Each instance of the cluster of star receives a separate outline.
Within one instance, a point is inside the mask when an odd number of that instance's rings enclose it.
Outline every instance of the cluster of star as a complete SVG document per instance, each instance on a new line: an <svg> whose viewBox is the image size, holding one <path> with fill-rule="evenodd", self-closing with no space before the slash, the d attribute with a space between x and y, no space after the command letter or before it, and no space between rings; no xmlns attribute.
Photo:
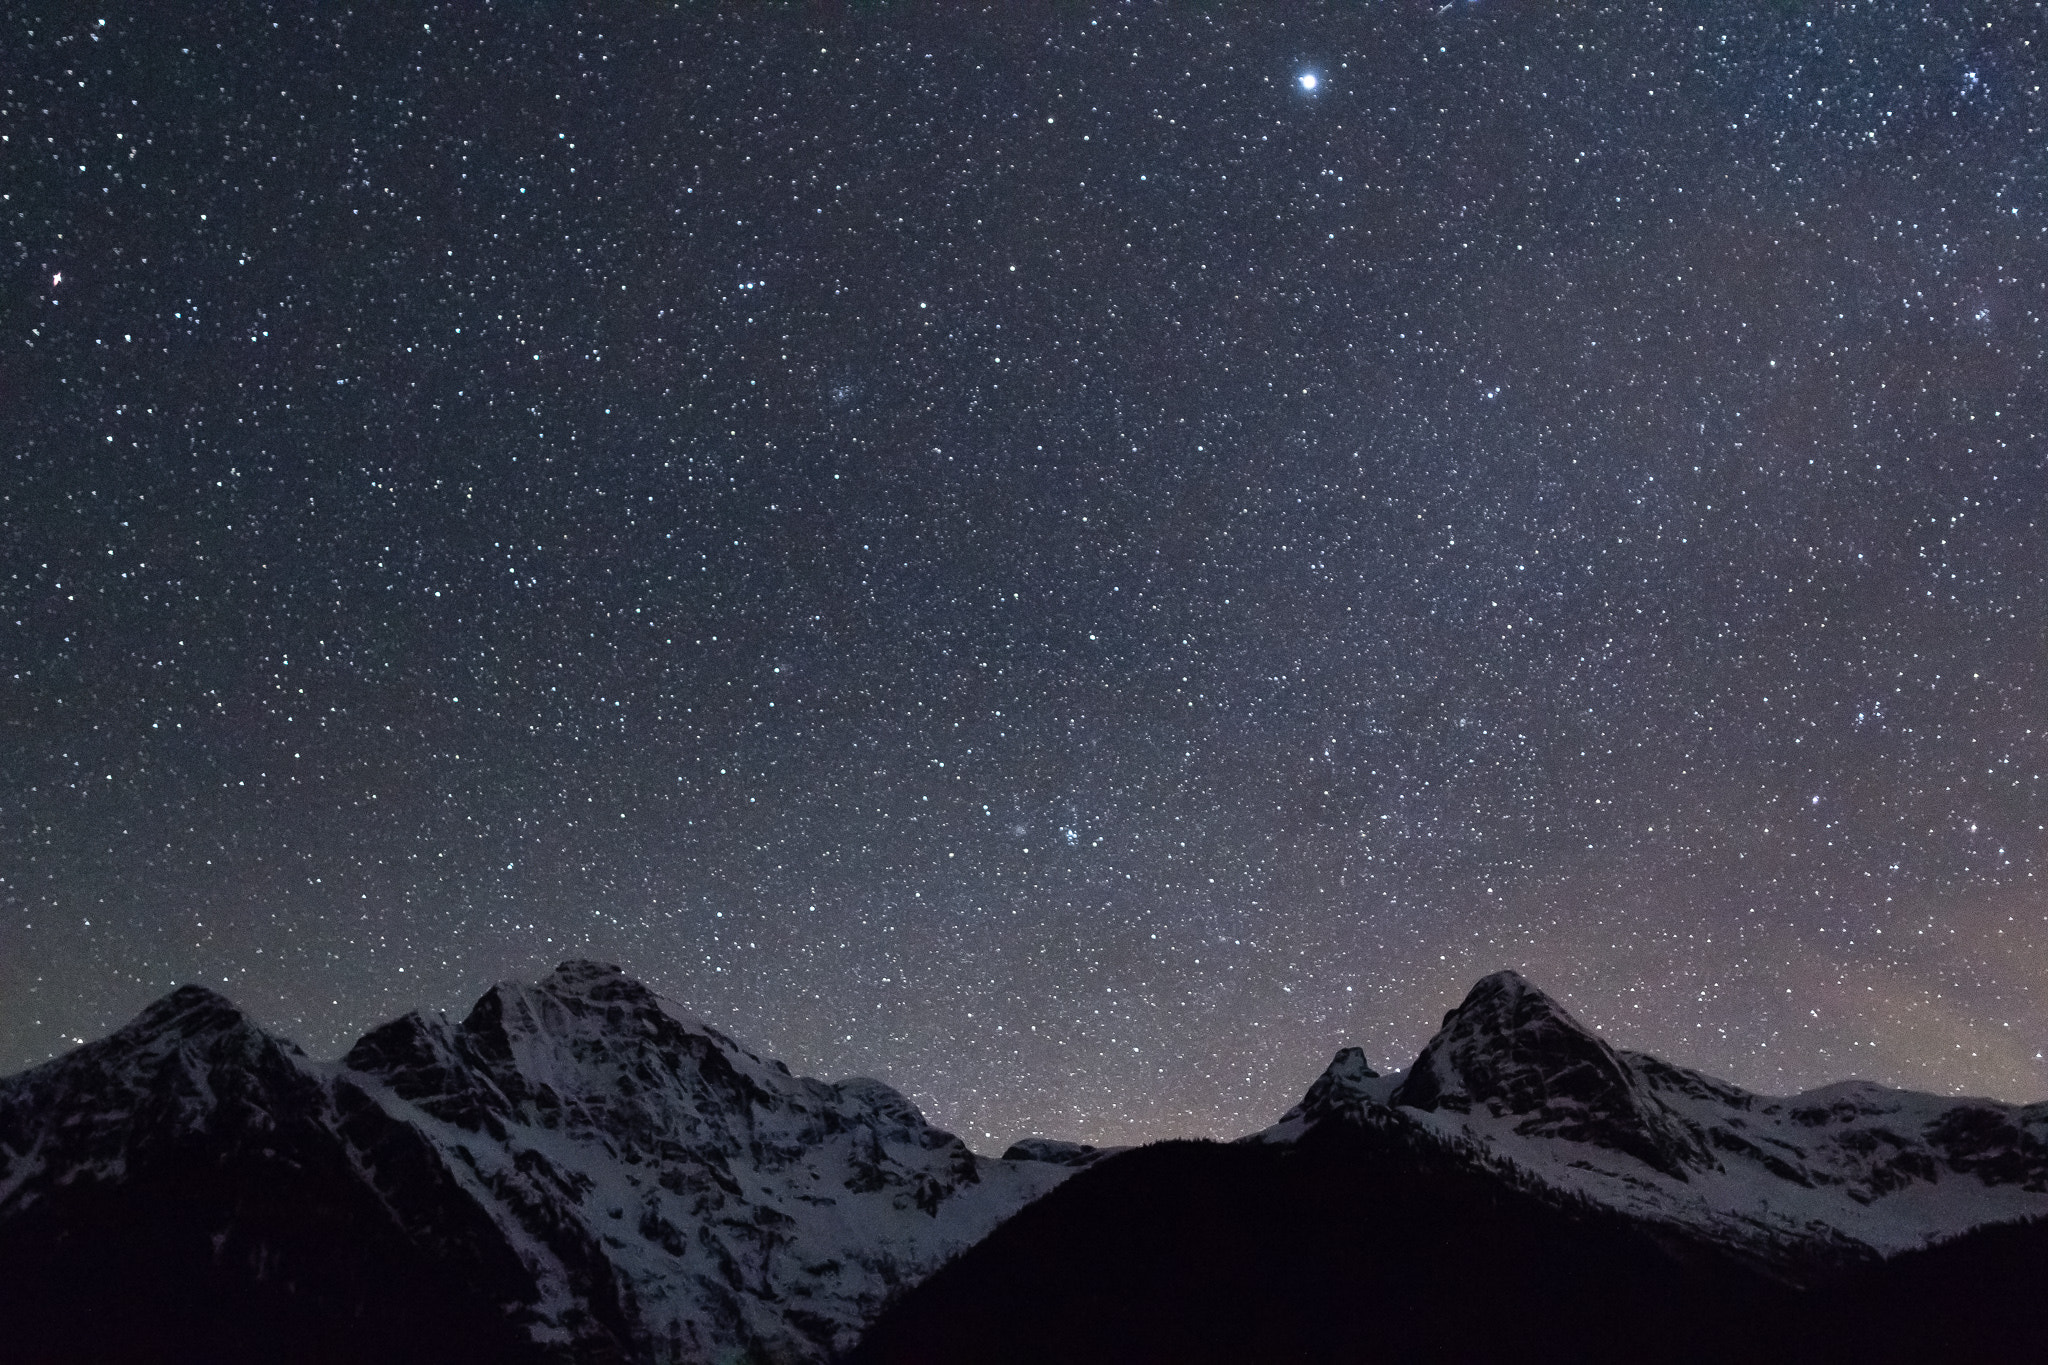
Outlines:
<svg viewBox="0 0 2048 1365"><path fill-rule="evenodd" d="M2048 321L2048 107L2039 41L2000 6L1710 4L1663 19L1460 4L967 14L950 7L642 9L600 17L459 7L277 19L206 11L25 21L0 106L5 164L0 616L0 1069L48 1058L186 979L212 984L317 1053L414 1004L460 1009L491 980L606 957L802 1072L882 1074L981 1147L1033 1132L1109 1142L1268 1123L1344 1043L1398 1067L1476 975L1518 966L1615 1039L1769 1090L1851 1075L2029 1099L2043 1092L2048 833L2043 324Z"/></svg>

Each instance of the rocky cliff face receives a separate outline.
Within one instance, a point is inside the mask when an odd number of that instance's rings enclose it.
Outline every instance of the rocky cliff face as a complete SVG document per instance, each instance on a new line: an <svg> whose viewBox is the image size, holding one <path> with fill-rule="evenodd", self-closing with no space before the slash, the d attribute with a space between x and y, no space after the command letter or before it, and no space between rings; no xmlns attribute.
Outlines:
<svg viewBox="0 0 2048 1365"><path fill-rule="evenodd" d="M609 968L570 962L540 984L493 986L459 1024L415 1013L368 1034L343 1060L343 1071L430 1137L539 1276L543 1338L573 1341L587 1313L647 1358L710 1359L741 1346L777 1359L811 1360L848 1345L894 1290L918 1278L1065 1174L1057 1165L985 1160L928 1123L902 1095L872 1079L830 1083L793 1076Z"/></svg>
<svg viewBox="0 0 2048 1365"><path fill-rule="evenodd" d="M0 1082L0 1307L10 1361L252 1361L265 1359L515 1361L531 1357L524 1306L537 1296L533 1275L451 1173L430 1138L380 1109L361 1089L264 1032L217 994L186 986L157 1002L121 1031L42 1067Z"/></svg>
<svg viewBox="0 0 2048 1365"><path fill-rule="evenodd" d="M1684 1182L1689 1169L1712 1160L1686 1128L1613 1050L1554 1001L1513 972L1500 972L1482 979L1449 1015L1390 1097L1393 1105L1416 1110L1472 1114L1476 1109L1494 1118L1511 1120L1514 1134L1589 1144L1631 1155L1665 1176Z"/></svg>
<svg viewBox="0 0 2048 1365"><path fill-rule="evenodd" d="M0 1248L20 1252L78 1222L88 1198L116 1203L153 1170L170 1183L226 1172L228 1185L276 1184L281 1207L253 1206L230 1190L186 1202L197 1230L187 1237L223 1284L252 1284L301 1309L317 1283L333 1314L393 1313L392 1285L351 1284L348 1268L310 1262L293 1229L292 1207L351 1209L333 1240L372 1239L388 1258L439 1266L452 1320L469 1311L492 1328L513 1327L520 1348L572 1359L815 1361L848 1346L887 1300L1072 1171L1061 1163L980 1159L887 1086L862 1078L834 1084L793 1076L607 966L576 962L537 983L493 986L461 1022L417 1012L371 1032L337 1065L316 1065L207 991L183 988L104 1041L0 1084Z"/></svg>

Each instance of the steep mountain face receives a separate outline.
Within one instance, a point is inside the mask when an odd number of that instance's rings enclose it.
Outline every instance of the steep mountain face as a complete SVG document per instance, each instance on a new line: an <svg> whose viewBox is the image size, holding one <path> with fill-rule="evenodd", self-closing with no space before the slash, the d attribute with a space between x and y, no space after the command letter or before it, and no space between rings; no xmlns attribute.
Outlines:
<svg viewBox="0 0 2048 1365"><path fill-rule="evenodd" d="M1479 1109L1496 1118L1511 1119L1515 1135L1587 1143L1625 1153L1673 1179L1686 1180L1688 1167L1711 1161L1611 1048L1515 972L1500 972L1480 980L1428 1044L1390 1098L1400 1108L1470 1114Z"/></svg>
<svg viewBox="0 0 2048 1365"><path fill-rule="evenodd" d="M132 1158L138 1133L201 1132L232 1148L290 1131L297 1116L319 1110L322 1088L296 1047L272 1038L245 1019L231 1003L205 989L188 985L157 1001L120 1032L0 1084L0 1128L11 1140L0 1151L0 1211L32 1203L37 1197L31 1182L55 1163L84 1177L115 1178Z"/></svg>
<svg viewBox="0 0 2048 1365"><path fill-rule="evenodd" d="M1367 1078L1355 1049L1340 1053L1305 1101L1255 1141L1291 1142L1318 1124L1341 1123L1409 1134L1413 1140L1455 1144L1504 1173L1653 1222L1683 1227L1784 1264L1906 1251L1987 1223L2048 1216L2048 1103L2022 1107L1981 1100L1955 1100L1851 1081L1785 1099L1761 1096L1643 1054L1614 1050L1522 977L1505 971L1479 981L1402 1078Z"/></svg>
<svg viewBox="0 0 2048 1365"><path fill-rule="evenodd" d="M216 1361L264 1359L518 1361L533 1352L503 1307L532 1297L531 1276L444 1172L430 1144L312 1066L293 1046L268 1036L217 994L187 986L158 1001L121 1032L0 1084L0 1321L7 1325L6 1357L16 1361Z"/></svg>
<svg viewBox="0 0 2048 1365"><path fill-rule="evenodd" d="M851 1343L893 1290L920 1277L1068 1173L1058 1164L982 1160L951 1135L932 1128L902 1095L872 1079L831 1084L793 1076L609 968L571 962L538 986L496 985L461 1023L412 1014L368 1034L342 1062L347 1074L450 1154L449 1165L537 1272L541 1339L574 1344L590 1316L623 1341L634 1358L699 1360L744 1347L778 1360L811 1360Z"/></svg>
<svg viewBox="0 0 2048 1365"><path fill-rule="evenodd" d="M1371 1068L1362 1048L1348 1047L1340 1050L1332 1062L1311 1086L1302 1101L1282 1116L1281 1125L1307 1126L1330 1120L1362 1121L1369 1107L1384 1107L1388 1085L1382 1084L1380 1074Z"/></svg>
<svg viewBox="0 0 2048 1365"><path fill-rule="evenodd" d="M886 1300L1073 1172L1058 1161L988 1161L927 1124L903 1096L871 1079L831 1084L792 1076L606 966L569 962L539 984L494 986L461 1023L416 1012L366 1035L339 1065L313 1064L210 993L185 987L109 1038L0 1085L0 1316L37 1325L46 1359L158 1359L151 1335L213 1322L257 1325L196 1350L193 1359L275 1359L295 1335L328 1342L328 1359L818 1360L849 1345ZM124 1220L132 1228L124 1319L96 1266ZM61 1261L71 1277L30 1272Z"/></svg>

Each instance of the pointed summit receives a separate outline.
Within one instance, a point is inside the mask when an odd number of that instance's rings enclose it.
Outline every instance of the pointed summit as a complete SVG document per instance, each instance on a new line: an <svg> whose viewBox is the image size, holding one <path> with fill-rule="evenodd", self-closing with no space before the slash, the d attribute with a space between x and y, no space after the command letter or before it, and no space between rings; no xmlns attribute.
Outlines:
<svg viewBox="0 0 2048 1365"><path fill-rule="evenodd" d="M1484 977L1471 988L1461 1005L1445 1014L1439 1031L1425 1048L1394 1096L1396 1103L1416 1108L1468 1111L1474 1103L1500 1098L1511 1113L1542 1101L1554 1075L1569 1088L1583 1088L1575 1074L1584 1067L1603 1074L1619 1066L1599 1039L1552 999L1515 971L1505 970Z"/></svg>
<svg viewBox="0 0 2048 1365"><path fill-rule="evenodd" d="M559 994L600 995L620 985L645 991L644 986L626 975L618 965L586 959L571 959L561 963L538 984L542 988Z"/></svg>
<svg viewBox="0 0 2048 1365"><path fill-rule="evenodd" d="M604 1017L616 1026L635 1020L645 1023L662 1016L697 1031L724 1036L696 1016L682 1011L618 965L586 959L568 959L535 983L501 981L478 1003L478 1009L497 996L496 1007L507 1007L525 999L528 1008L565 1009L577 1017ZM536 999L544 996L550 1005Z"/></svg>
<svg viewBox="0 0 2048 1365"><path fill-rule="evenodd" d="M461 1030L494 1054L506 1057L519 1041L552 1046L565 1029L573 1033L599 1032L627 1036L644 1035L663 1026L662 1002L651 990L615 965L574 958L564 962L537 982L500 981L482 995L462 1022Z"/></svg>
<svg viewBox="0 0 2048 1365"><path fill-rule="evenodd" d="M13 1173L62 1168L100 1173L141 1168L178 1143L202 1139L208 1151L223 1158L243 1145L271 1143L316 1101L321 1083L297 1046L267 1032L225 997L197 985L184 985L149 1004L121 1029L17 1076L0 1079L0 1174L6 1174L6 1152L35 1153L34 1163Z"/></svg>
<svg viewBox="0 0 2048 1365"><path fill-rule="evenodd" d="M201 985L184 984L150 1003L118 1030L46 1065L154 1069L174 1054L185 1056L197 1067L227 1064L252 1065L271 1054L297 1059L303 1056L295 1044L271 1035L229 999Z"/></svg>
<svg viewBox="0 0 2048 1365"><path fill-rule="evenodd" d="M1300 1102L1282 1116L1281 1124L1299 1120L1312 1124L1334 1117L1360 1119L1369 1108L1385 1104L1385 1084L1379 1084L1379 1074L1371 1068L1363 1050L1355 1046L1340 1049L1324 1072L1313 1082Z"/></svg>
<svg viewBox="0 0 2048 1365"><path fill-rule="evenodd" d="M1552 999L1515 971L1501 971L1481 979L1443 1023L1391 1097L1393 1105L1428 1111L1479 1112L1513 1120L1515 1133L1594 1143L1627 1154L1677 1178L1686 1179L1686 1167L1713 1164L1686 1135L1680 1122L1639 1082L1615 1051Z"/></svg>
<svg viewBox="0 0 2048 1365"><path fill-rule="evenodd" d="M441 1015L415 1012L364 1035L343 1062L436 1118L502 1139L516 1125L533 1124L586 1134L624 1123L644 1136L667 1125L697 1129L707 1122L745 1126L756 1111L783 1110L801 1096L807 1104L831 1092L823 1083L794 1079L784 1065L759 1057L716 1028L680 1010L613 964L571 959L537 982L501 981L487 989L458 1024ZM894 1097L916 1127L924 1124L908 1101Z"/></svg>
<svg viewBox="0 0 2048 1365"><path fill-rule="evenodd" d="M251 1022L231 1000L205 987L186 983L150 1003L115 1036L141 1037L173 1033L186 1038L229 1031Z"/></svg>
<svg viewBox="0 0 2048 1365"><path fill-rule="evenodd" d="M1371 1068L1363 1049L1353 1046L1340 1049L1324 1074L1324 1079L1354 1085L1368 1079L1377 1079L1379 1074Z"/></svg>

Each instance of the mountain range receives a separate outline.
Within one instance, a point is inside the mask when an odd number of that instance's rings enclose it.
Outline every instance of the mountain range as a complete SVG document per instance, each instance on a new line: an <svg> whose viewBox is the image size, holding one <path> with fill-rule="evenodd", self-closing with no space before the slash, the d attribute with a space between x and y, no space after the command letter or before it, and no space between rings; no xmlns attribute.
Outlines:
<svg viewBox="0 0 2048 1365"><path fill-rule="evenodd" d="M764 1362L1358 1360L1733 1358L1904 1359L1916 1351L2048 1349L2031 1304L2048 1245L2048 1106L1949 1099L1851 1081L1789 1098L1769 1098L1604 1041L1512 971L1480 980L1407 1070L1383 1075L1346 1048L1276 1125L1232 1143L1169 1143L1118 1152L1038 1137L982 1157L879 1081L799 1078L606 965L570 961L538 983L494 985L460 1021L419 1011L372 1030L337 1062L314 1061L206 989L180 987L111 1036L0 1082L0 1311L11 1360Z"/></svg>
<svg viewBox="0 0 2048 1365"><path fill-rule="evenodd" d="M0 1083L0 1320L16 1331L14 1360L302 1359L306 1342L334 1360L817 1361L849 1346L887 1300L1072 1172L1065 1164L979 1157L879 1081L800 1079L607 966L571 961L538 983L494 985L461 1021L415 1012L369 1032L337 1063L314 1062L208 990L181 987L109 1037Z"/></svg>
<svg viewBox="0 0 2048 1365"><path fill-rule="evenodd" d="M850 1358L850 1365L1026 1365L1224 1365L1228 1362L1893 1362L2048 1357L2048 1315L2039 1310L2048 1264L2048 1106L1945 1099L1851 1081L1787 1099L1763 1097L1646 1055L1613 1049L1522 977L1507 971L1480 980L1404 1074L1377 1075L1359 1049L1344 1049L1279 1124L1233 1143L1160 1143L1103 1160L1028 1207L889 1308Z"/></svg>

